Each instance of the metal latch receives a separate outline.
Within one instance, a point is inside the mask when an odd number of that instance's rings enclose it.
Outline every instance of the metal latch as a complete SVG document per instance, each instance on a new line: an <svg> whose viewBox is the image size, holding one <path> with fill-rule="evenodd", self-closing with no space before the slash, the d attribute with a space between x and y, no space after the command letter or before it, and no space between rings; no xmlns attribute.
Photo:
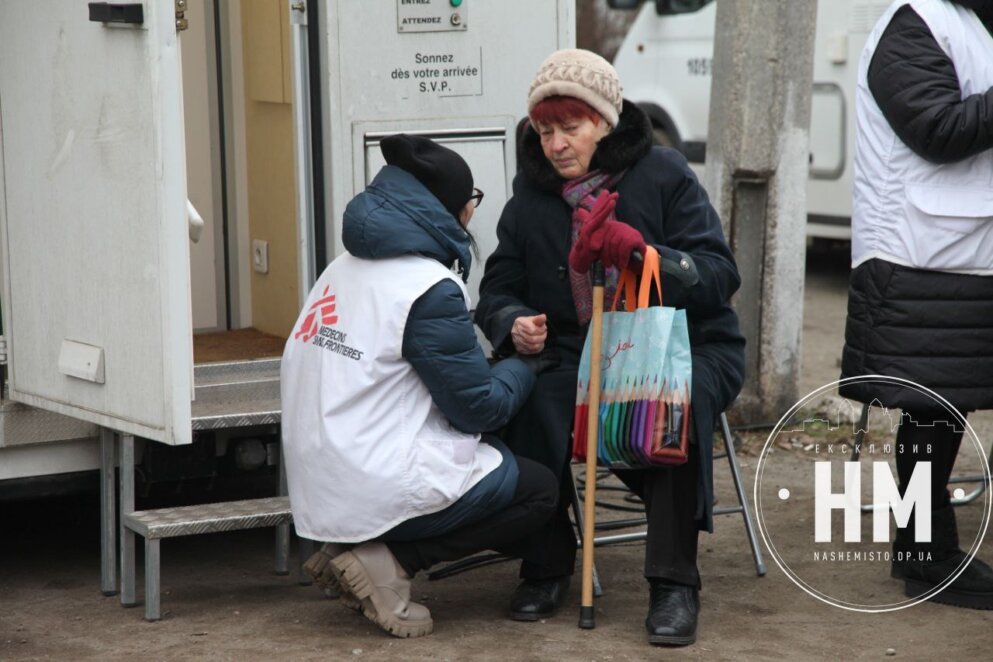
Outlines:
<svg viewBox="0 0 993 662"><path fill-rule="evenodd" d="M177 32L183 31L188 28L188 19L185 18L185 12L187 8L187 0L175 0L175 10L176 28Z"/></svg>
<svg viewBox="0 0 993 662"><path fill-rule="evenodd" d="M7 365L8 360L7 353L7 341L5 336L0 336L0 365Z"/></svg>

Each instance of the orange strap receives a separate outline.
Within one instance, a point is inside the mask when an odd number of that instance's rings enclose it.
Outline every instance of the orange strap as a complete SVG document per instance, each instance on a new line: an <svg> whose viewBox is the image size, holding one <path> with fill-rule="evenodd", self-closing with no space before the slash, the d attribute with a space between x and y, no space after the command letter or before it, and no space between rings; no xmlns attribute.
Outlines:
<svg viewBox="0 0 993 662"><path fill-rule="evenodd" d="M626 312L632 312L637 308L645 308L649 307L651 283L654 282L660 303L662 302L662 290L660 278L660 258L657 250L650 245L646 246L640 283L637 299L635 297L637 277L633 272L627 269L623 270L619 278L610 311L616 311L622 290L624 291Z"/></svg>
<svg viewBox="0 0 993 662"><path fill-rule="evenodd" d="M616 312L622 290L624 291L625 303L627 312L634 312L636 304L636 277L634 273L626 269L621 272L618 280L612 304L610 310Z"/></svg>
<svg viewBox="0 0 993 662"><path fill-rule="evenodd" d="M660 278L660 257L658 252L653 246L646 246L644 259L644 263L638 300L638 308L647 308L649 305L649 301L651 282L654 282L660 304L662 304L662 290Z"/></svg>

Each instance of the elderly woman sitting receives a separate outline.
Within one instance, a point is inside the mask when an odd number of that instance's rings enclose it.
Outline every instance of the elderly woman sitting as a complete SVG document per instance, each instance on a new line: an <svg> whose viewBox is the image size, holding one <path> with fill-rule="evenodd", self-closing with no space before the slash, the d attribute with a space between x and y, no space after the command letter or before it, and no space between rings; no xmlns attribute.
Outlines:
<svg viewBox="0 0 993 662"><path fill-rule="evenodd" d="M741 282L717 214L683 156L672 149L653 147L650 121L635 105L622 100L616 72L603 58L584 50L565 50L554 53L540 66L527 98L530 125L524 129L518 152L520 172L498 225L499 246L487 262L475 319L499 353L553 356L559 366L542 374L522 410L508 424L505 439L515 453L539 461L558 475L563 496L570 490L569 455L579 360L592 310L590 264L599 259L607 268L607 301L611 300L618 276L650 243L660 252L664 304L687 310L692 350L692 443L688 462L680 466L615 472L645 503L648 521L644 574L651 590L646 628L652 643L683 645L695 642L701 580L696 564L698 530L712 528L712 432L715 419L736 397L744 376L744 341L729 300ZM530 539L511 608L513 619L531 621L551 615L563 603L575 565L576 541L567 510L570 498L560 498L556 515Z"/></svg>

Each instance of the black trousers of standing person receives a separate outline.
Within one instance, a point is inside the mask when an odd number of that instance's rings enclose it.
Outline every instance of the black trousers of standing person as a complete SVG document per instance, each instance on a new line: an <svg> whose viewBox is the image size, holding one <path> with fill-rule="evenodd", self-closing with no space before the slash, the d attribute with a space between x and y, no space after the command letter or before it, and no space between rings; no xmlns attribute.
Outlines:
<svg viewBox="0 0 993 662"><path fill-rule="evenodd" d="M533 552L529 546L520 544L521 539L539 528L552 516L558 504L557 489L554 474L539 463L525 458L516 457L518 468L518 480L512 500L506 507L482 519L434 537L403 541L386 541L387 546L408 575L412 577L416 572L427 569L438 563L457 560L485 550L492 550L528 560ZM541 561L540 549L534 558Z"/></svg>
<svg viewBox="0 0 993 662"><path fill-rule="evenodd" d="M932 510L938 510L949 505L949 495L947 486L963 436L964 431L956 431L952 425L958 425L948 412L907 411L903 413L910 416L910 421L905 420L899 427L896 438L896 460L900 492L902 497L918 462L931 461L931 498Z"/></svg>

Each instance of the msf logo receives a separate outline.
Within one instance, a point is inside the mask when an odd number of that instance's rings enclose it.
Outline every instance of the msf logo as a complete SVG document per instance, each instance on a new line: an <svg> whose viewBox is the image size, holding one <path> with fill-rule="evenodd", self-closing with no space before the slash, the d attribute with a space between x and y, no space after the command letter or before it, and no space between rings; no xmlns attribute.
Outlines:
<svg viewBox="0 0 993 662"><path fill-rule="evenodd" d="M890 541L890 511L898 528L905 528L909 523L912 512L915 518L915 542L931 542L931 462L918 462L902 498L888 462L876 461L873 465L873 495L875 506L873 510L873 543L885 543ZM861 542L860 516L861 512L861 484L860 463L854 461L844 462L844 491L835 494L831 490L831 462L819 461L815 463L815 542L831 542L831 511L837 509L844 511L844 542L849 543Z"/></svg>
<svg viewBox="0 0 993 662"><path fill-rule="evenodd" d="M299 339L306 344L318 333L320 326L334 325L338 320L338 316L334 314L336 309L335 301L336 297L333 293L329 295L330 284L324 288L320 298L311 305L307 315L297 331L294 335L294 339ZM320 324L317 318L318 313L320 317Z"/></svg>

